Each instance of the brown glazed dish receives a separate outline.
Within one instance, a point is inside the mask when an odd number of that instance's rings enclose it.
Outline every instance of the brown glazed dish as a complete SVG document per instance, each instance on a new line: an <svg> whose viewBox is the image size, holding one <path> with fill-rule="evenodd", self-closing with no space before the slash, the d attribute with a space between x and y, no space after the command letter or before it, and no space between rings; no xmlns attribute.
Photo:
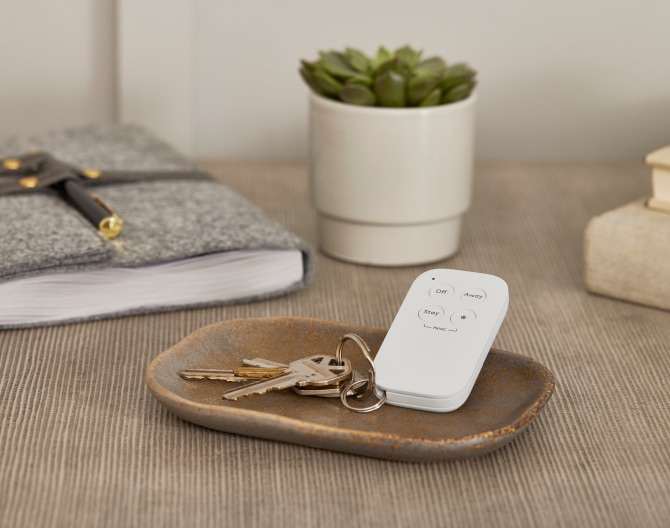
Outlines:
<svg viewBox="0 0 670 528"><path fill-rule="evenodd" d="M353 326L332 321L295 317L276 317L227 320L198 329L154 359L147 369L146 380L149 389L162 405L183 419L215 430L383 459L419 462L430 462L484 455L509 443L536 417L552 394L555 384L553 374L542 365L527 356L491 349L469 399L461 408L449 413L419 411L386 405L371 413L355 413L345 408L338 399L301 396L290 390L277 391L226 402L221 393L237 385L229 382L183 380L177 372L191 368L231 368L241 366L244 358L262 358L285 363L313 354L334 354L340 338L347 333L357 333L368 343L374 356L387 330ZM357 346L349 341L344 348L344 354L356 369L367 371L367 365Z"/></svg>

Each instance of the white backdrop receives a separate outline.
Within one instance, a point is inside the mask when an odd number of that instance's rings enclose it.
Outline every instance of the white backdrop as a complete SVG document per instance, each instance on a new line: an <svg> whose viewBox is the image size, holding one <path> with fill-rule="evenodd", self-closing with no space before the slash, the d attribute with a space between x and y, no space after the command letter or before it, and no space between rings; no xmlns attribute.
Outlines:
<svg viewBox="0 0 670 528"><path fill-rule="evenodd" d="M380 43L392 47L408 43L453 61L467 60L480 74L476 152L479 159L574 160L639 159L653 149L670 143L670 39L668 35L670 4L667 0L550 0L416 0L410 2L395 0L252 0L76 0L51 6L47 0L2 0L0 13L4 21L36 15L43 22L37 25L11 25L0 34L0 63L11 66L0 84L0 135L89 122L141 121L188 153L201 157L263 158L305 158L307 139L307 90L297 73L299 58L314 59L318 51L351 45L372 53Z"/></svg>
<svg viewBox="0 0 670 528"><path fill-rule="evenodd" d="M65 126L112 122L116 115L115 25L115 0L68 0L64 2L49 0L0 0L0 139L14 134L32 133Z"/></svg>
<svg viewBox="0 0 670 528"><path fill-rule="evenodd" d="M197 152L212 157L223 151L250 157L262 152L274 156L302 156L306 139L306 91L296 72L299 57L314 59L318 50L352 45L373 52L379 43L396 46L408 43L453 61L467 60L480 74L479 101L477 128L477 154L479 158L514 159L639 159L648 151L670 140L670 1L642 0L635 2L615 0L456 0L372 1L340 0L336 2L292 0L283 3L270 0L216 2L204 0L198 2L197 69Z"/></svg>

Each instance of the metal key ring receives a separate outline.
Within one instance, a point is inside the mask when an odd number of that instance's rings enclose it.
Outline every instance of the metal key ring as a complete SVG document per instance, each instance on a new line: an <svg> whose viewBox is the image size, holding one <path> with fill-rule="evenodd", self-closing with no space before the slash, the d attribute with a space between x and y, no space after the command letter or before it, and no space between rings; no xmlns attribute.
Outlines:
<svg viewBox="0 0 670 528"><path fill-rule="evenodd" d="M356 396L358 399L362 399L371 394L375 383L375 375L374 364L369 352L371 352L366 342L359 336L356 334L350 333L344 335L340 340L336 352L336 358L340 363L344 362L342 353L343 347L346 341L349 340L354 341L359 347L365 358L368 362L370 366L368 373L368 377L369 383L367 389L362 393ZM360 382L358 386L363 386Z"/></svg>
<svg viewBox="0 0 670 528"><path fill-rule="evenodd" d="M340 394L340 398L344 406L349 409L356 412L368 412L373 411L381 407L386 402L386 396L385 394L375 403L367 407L357 407L353 406L348 402L347 397L348 392L353 389L357 389L367 383L367 387L364 392L355 396L358 399L362 399L372 394L375 386L375 373L374 364L369 352L371 352L366 342L356 334L350 333L344 335L340 340L336 352L336 357L338 361L343 362L342 351L344 344L347 340L352 340L357 344L370 366L367 380L352 380L343 387Z"/></svg>
<svg viewBox="0 0 670 528"><path fill-rule="evenodd" d="M359 380L355 381L351 381L344 386L340 395L341 402L346 408L355 412L364 413L373 411L379 409L385 403L387 398L385 393L373 404L367 407L357 407L350 404L347 399L347 393L352 389L357 390L358 386L369 382L366 380ZM376 392L374 396L377 396Z"/></svg>

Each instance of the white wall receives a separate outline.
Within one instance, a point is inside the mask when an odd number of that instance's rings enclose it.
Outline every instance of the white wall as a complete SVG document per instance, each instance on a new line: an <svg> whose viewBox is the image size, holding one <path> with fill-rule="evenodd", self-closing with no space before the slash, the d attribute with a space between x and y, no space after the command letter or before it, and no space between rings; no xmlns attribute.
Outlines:
<svg viewBox="0 0 670 528"><path fill-rule="evenodd" d="M408 43L453 61L466 60L480 72L476 154L480 159L637 160L652 149L670 143L670 40L667 36L670 7L668 0L505 0L415 0L411 2L396 0L169 0L71 0L62 3L45 0L1 0L0 13L4 28L0 32L0 136L119 119L141 121L185 151L201 157L268 158L305 158L307 140L307 90L297 73L299 58L314 59L319 50L353 45L371 53L381 42L391 47Z"/></svg>
<svg viewBox="0 0 670 528"><path fill-rule="evenodd" d="M77 126L92 123L109 123L115 119L115 11L114 0L69 0L65 3L46 0L0 0L0 139L15 134L38 132L65 126Z"/></svg>
<svg viewBox="0 0 670 528"><path fill-rule="evenodd" d="M194 92L199 80L196 74L197 59L195 45L195 35L198 29L195 18L197 3L189 0L173 0L167 3L162 0L117 0L118 72L118 95L119 119L123 122L141 123L163 137L184 153L190 155L196 154L195 133L198 126L196 122Z"/></svg>
<svg viewBox="0 0 670 528"><path fill-rule="evenodd" d="M516 159L639 159L650 150L670 143L670 4L669 0L622 1L618 0L394 0L289 0L282 2L271 0L198 1L196 152L202 156L237 156L304 157L306 150L306 90L296 72L299 58L314 59L318 50L352 45L372 53L380 42L392 47L408 43L453 61L467 60L480 74L477 132L478 158Z"/></svg>

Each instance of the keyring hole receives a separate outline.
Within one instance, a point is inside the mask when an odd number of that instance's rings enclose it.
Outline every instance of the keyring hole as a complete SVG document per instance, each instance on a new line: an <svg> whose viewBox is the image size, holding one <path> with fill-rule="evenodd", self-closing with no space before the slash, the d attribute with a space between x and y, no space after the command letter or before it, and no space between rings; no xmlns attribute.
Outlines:
<svg viewBox="0 0 670 528"><path fill-rule="evenodd" d="M347 398L347 393L351 390L357 389L370 382L364 379L360 380L352 381L345 385L340 395L341 401L346 408L354 412L365 413L379 409L386 401L386 393L374 403L365 407L354 406L350 404ZM364 394L373 393L372 389L368 387ZM359 394L354 397L359 398Z"/></svg>

